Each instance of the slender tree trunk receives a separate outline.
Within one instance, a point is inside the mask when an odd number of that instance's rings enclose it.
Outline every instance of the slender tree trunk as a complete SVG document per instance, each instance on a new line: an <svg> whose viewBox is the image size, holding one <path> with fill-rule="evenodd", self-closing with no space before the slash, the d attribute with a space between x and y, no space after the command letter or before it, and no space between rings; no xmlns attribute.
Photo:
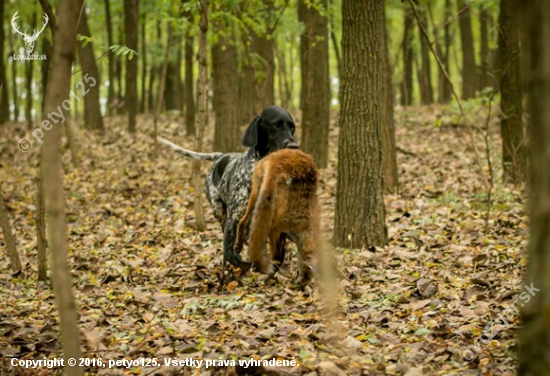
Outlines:
<svg viewBox="0 0 550 376"><path fill-rule="evenodd" d="M50 65L50 61L52 57L52 45L49 37L44 36L42 46L43 49L42 54L46 55L47 59L41 62L42 86L42 97L41 110L43 113L45 103L47 86L48 82L48 76Z"/></svg>
<svg viewBox="0 0 550 376"><path fill-rule="evenodd" d="M480 91L489 86L490 86L490 61L489 38L489 27L492 26L491 18L491 14L487 8L482 6L479 12L480 34L480 70L478 90Z"/></svg>
<svg viewBox="0 0 550 376"><path fill-rule="evenodd" d="M45 232L45 206L41 174L41 170L39 166L39 175L36 180L37 184L37 215L36 219L37 233L37 258L38 280L45 281L47 280L47 242Z"/></svg>
<svg viewBox="0 0 550 376"><path fill-rule="evenodd" d="M469 99L474 97L477 84L476 76L477 75L472 31L470 9L465 0L458 0L458 9L460 13L459 21L462 49L462 95L463 99Z"/></svg>
<svg viewBox="0 0 550 376"><path fill-rule="evenodd" d="M422 33L419 27L418 29L419 37L421 48L421 67L419 71L419 83L421 98L421 104L428 105L433 103L433 87L431 77L430 50L426 39L422 37ZM421 21L427 30L428 28L426 12L419 8L418 10Z"/></svg>
<svg viewBox="0 0 550 376"><path fill-rule="evenodd" d="M78 327L78 317L72 287L72 280L67 260L68 254L67 224L65 210L61 156L61 127L53 126L44 136L44 144L41 148L41 156L42 176L46 206L46 211L48 239L51 250L52 283L60 319L61 337L65 362L70 358L78 359L82 357L80 335ZM53 112L69 94L71 75L71 68L74 55L78 18L83 5L81 0L60 0L57 9L58 28L54 36L54 49L53 53L44 114ZM83 370L77 366L65 366L65 374L70 376L83 375Z"/></svg>
<svg viewBox="0 0 550 376"><path fill-rule="evenodd" d="M240 57L240 64L241 68L239 76L239 93L238 100L239 106L238 121L239 125L247 124L260 112L256 112L254 99L257 95L255 88L255 71L251 61L248 56L251 53L250 48L246 48L248 41L245 39L243 43L245 47L245 52Z"/></svg>
<svg viewBox="0 0 550 376"><path fill-rule="evenodd" d="M3 197L1 182L0 183L0 226L3 232L7 250L8 256L10 260L10 265L14 274L19 274L22 268L16 246L15 240L9 220Z"/></svg>
<svg viewBox="0 0 550 376"><path fill-rule="evenodd" d="M101 114L100 101L100 84L101 80L99 76L99 70L94 55L92 42L88 43L84 46L82 42L77 42L77 51L82 71L84 87L83 92L77 94L82 94L84 101L84 120L86 129L91 130L104 131L103 119ZM78 33L85 36L91 37L87 19L86 11L84 10L81 15L78 29Z"/></svg>
<svg viewBox="0 0 550 376"><path fill-rule="evenodd" d="M153 137L155 144L154 155L156 159L158 152L158 143L157 139L158 135L158 121L159 117L164 105L164 99L165 87L167 79L169 60L170 42L172 39L172 30L171 23L168 23L167 28L167 36L166 40L164 53L163 58L162 73L160 77L159 87L155 112L154 119L154 132Z"/></svg>
<svg viewBox="0 0 550 376"><path fill-rule="evenodd" d="M116 94L116 98L113 104L114 109L116 114L123 114L126 107L127 100L123 91L128 89L124 87L123 73L124 65L122 64L123 58L115 58L116 76L117 87ZM123 38L125 33L122 25L119 30L120 41L124 40Z"/></svg>
<svg viewBox="0 0 550 376"><path fill-rule="evenodd" d="M254 64L255 80L254 82L256 94L253 98L255 99L254 107L255 113L260 113L266 106L273 105L275 101L274 96L274 39L270 36L258 36L254 35L252 43L253 50L257 53L259 58L256 64ZM270 0L267 4L271 4Z"/></svg>
<svg viewBox="0 0 550 376"><path fill-rule="evenodd" d="M519 34L517 16L513 0L501 0L500 4L498 44L499 48L500 64L499 70L501 99L500 125L502 140L503 168L505 181L515 184L524 183L526 172L526 153L524 143L524 136L522 106L522 86L519 71L520 67L519 56Z"/></svg>
<svg viewBox="0 0 550 376"><path fill-rule="evenodd" d="M306 26L300 42L301 58L301 72L302 80L301 95L302 127L301 148L313 156L317 166L324 169L328 163L328 159L330 116L330 95L329 66L328 21L326 8L328 4L326 0L322 0L315 6L307 6L304 1L299 1L299 18ZM318 6L322 6L325 10L322 15L319 11Z"/></svg>
<svg viewBox="0 0 550 376"><path fill-rule="evenodd" d="M116 69L116 59L115 55L113 51L109 50L108 55L108 78L109 78L107 110L109 115L114 115L114 110L113 106L115 102L115 91ZM104 0L105 12L106 17L107 37L109 47L114 44L113 39L113 32L111 15L110 10L110 0Z"/></svg>
<svg viewBox="0 0 550 376"><path fill-rule="evenodd" d="M134 55L134 58L126 60L126 90L125 103L128 114L128 129L130 133L136 133L136 118L138 107L137 75L138 71L138 57ZM125 23L126 39L127 47L135 51L138 51L138 31L139 27L138 16L138 0L124 0Z"/></svg>
<svg viewBox="0 0 550 376"><path fill-rule="evenodd" d="M413 94L413 52L412 43L414 28L414 21L412 13L410 9L406 6L404 21L404 31L402 43L403 59L403 80L401 89L401 104L404 106L409 106L412 104Z"/></svg>
<svg viewBox="0 0 550 376"><path fill-rule="evenodd" d="M389 39L385 16L384 19L384 26L382 43L383 55L385 66L382 70L384 74L383 99L382 105L383 115L383 130L382 141L384 180L384 185L385 191L392 194L397 192L398 188L398 176L396 150L394 112L394 97L392 81L392 73L389 51Z"/></svg>
<svg viewBox="0 0 550 376"><path fill-rule="evenodd" d="M234 40L234 33L227 27L227 36L220 35L217 43L212 46L211 54L212 58L213 98L213 107L215 115L214 150L224 152L235 151L239 147L241 135L239 124L237 120L238 98L238 78L235 74L238 70L237 53L236 46L233 44Z"/></svg>
<svg viewBox="0 0 550 376"><path fill-rule="evenodd" d="M519 335L519 365L518 374L522 376L550 376L550 322L548 314L550 310L550 280L547 275L550 265L550 145L550 105L550 36L550 5L548 0L533 0L525 1L515 0L516 8L514 14L521 13L522 33L525 37L521 41L526 87L529 95L528 106L530 124L528 128L530 139L530 225L530 237L528 249L528 268L525 278L526 285L533 287L533 296L525 304L521 304L521 325Z"/></svg>
<svg viewBox="0 0 550 376"><path fill-rule="evenodd" d="M7 61L4 56L4 42L5 38L4 31L4 0L0 4L0 21L2 24L0 28L0 125L8 121L10 116L9 105L8 85L7 81L5 61Z"/></svg>
<svg viewBox="0 0 550 376"><path fill-rule="evenodd" d="M154 64L150 68L149 76L148 91L148 99L147 97L148 103L148 108L151 109L156 109L154 99L155 99L154 92L154 85L157 68Z"/></svg>
<svg viewBox="0 0 550 376"><path fill-rule="evenodd" d="M11 85L12 90L13 108L13 118L16 123L19 119L19 106L17 80L17 65L13 59L11 65L12 82ZM15 50L13 41L13 37L10 33L8 39L10 47L10 55L14 56Z"/></svg>
<svg viewBox="0 0 550 376"><path fill-rule="evenodd" d="M195 135L195 99L193 71L193 62L194 58L193 53L193 38L190 32L188 32L185 42L185 87L184 85L185 93L185 113L186 135ZM190 18L191 14L186 16Z"/></svg>
<svg viewBox="0 0 550 376"><path fill-rule="evenodd" d="M145 14L142 14L141 18L141 64L142 62L141 71L141 88L140 109L140 113L145 113L147 110L147 100L146 96L147 90L146 91L147 75L147 60L146 55L147 57L146 48L146 18Z"/></svg>
<svg viewBox="0 0 550 376"><path fill-rule="evenodd" d="M168 68L164 95L165 99L165 106L166 110L171 110L182 111L183 107L183 87L181 74L182 48L182 38L180 33L173 30L170 45Z"/></svg>
<svg viewBox="0 0 550 376"><path fill-rule="evenodd" d="M199 48L197 58L199 66L199 75L197 87L198 99L198 112L196 128L197 132L195 142L195 150L202 151L203 142L205 129L208 122L208 97L207 88L208 84L207 79L207 43L208 21L208 12L209 0L201 0L200 5L200 23ZM206 225L202 200L202 186L203 186L200 169L200 161L194 161L192 170L194 187L194 205L197 230L204 231Z"/></svg>
<svg viewBox="0 0 550 376"><path fill-rule="evenodd" d="M449 62L450 58L451 38L452 40L450 24L451 26L450 20L452 15L451 0L445 0L445 12L444 39L443 46L444 46L441 57L442 63L444 67L446 72L449 72L450 66ZM440 103L448 103L451 99L451 91L450 82L446 79L445 75L441 69L438 70L439 74L439 85L440 89L438 97Z"/></svg>
<svg viewBox="0 0 550 376"><path fill-rule="evenodd" d="M382 145L384 113L384 100L379 93L384 93L385 62L383 45L380 41L384 39L384 1L370 1L342 0L342 46L341 113L338 155L337 192L334 241L337 246L352 248L358 248L366 246L384 246L387 238L385 223L385 209L383 197Z"/></svg>

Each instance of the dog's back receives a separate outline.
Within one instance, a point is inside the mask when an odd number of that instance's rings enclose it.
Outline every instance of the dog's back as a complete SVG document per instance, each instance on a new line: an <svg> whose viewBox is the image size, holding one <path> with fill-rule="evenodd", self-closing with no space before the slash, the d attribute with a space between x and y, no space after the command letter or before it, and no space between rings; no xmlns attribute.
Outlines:
<svg viewBox="0 0 550 376"><path fill-rule="evenodd" d="M318 172L312 157L302 151L294 149L283 149L269 155L258 162L253 174L252 189L246 212L239 224L237 234L237 246L241 247L244 240L244 233L247 226L251 222L250 230L249 253L251 259L264 273L273 274L272 260L267 258L261 253L268 239L273 257L277 251L276 246L277 240L282 233L286 234L297 244L299 251L302 281L307 282L311 277L311 266L317 246L317 242L320 230L319 206L317 196Z"/></svg>

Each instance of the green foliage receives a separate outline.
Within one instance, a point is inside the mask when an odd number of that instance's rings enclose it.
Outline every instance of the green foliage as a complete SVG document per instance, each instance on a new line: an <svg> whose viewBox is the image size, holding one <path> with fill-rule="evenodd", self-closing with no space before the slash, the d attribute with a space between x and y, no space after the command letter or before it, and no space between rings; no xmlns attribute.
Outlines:
<svg viewBox="0 0 550 376"><path fill-rule="evenodd" d="M128 57L128 60L132 60L133 56L135 55L139 55L136 51L125 46L115 44L115 45L110 46L109 49L114 52L117 56L123 55Z"/></svg>

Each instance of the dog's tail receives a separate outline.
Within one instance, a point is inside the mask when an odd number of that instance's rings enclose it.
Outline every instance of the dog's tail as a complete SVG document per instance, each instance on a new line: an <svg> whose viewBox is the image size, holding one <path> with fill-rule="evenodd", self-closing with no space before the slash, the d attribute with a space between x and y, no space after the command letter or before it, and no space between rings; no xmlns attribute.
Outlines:
<svg viewBox="0 0 550 376"><path fill-rule="evenodd" d="M167 145L175 151L180 154L194 159L208 161L214 161L218 159L223 156L223 153L217 152L209 153L205 153L197 152L185 149L175 144L170 141L159 136L157 136L157 140L162 143Z"/></svg>

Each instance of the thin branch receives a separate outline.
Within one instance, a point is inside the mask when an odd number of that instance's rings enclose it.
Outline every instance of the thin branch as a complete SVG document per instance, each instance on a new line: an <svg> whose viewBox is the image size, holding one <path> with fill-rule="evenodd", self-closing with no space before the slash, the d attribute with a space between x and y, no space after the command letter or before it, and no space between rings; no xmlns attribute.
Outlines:
<svg viewBox="0 0 550 376"><path fill-rule="evenodd" d="M433 46L430 42L428 34L417 12L412 0L407 0L411 8L416 19L422 34L428 43L429 47L437 62L440 69L443 73L450 86L451 92L457 103L460 110L461 114L468 124L468 119L466 115L461 101L455 89L450 77ZM483 170L480 153L473 137L473 134L470 130L468 133L471 139L472 145L474 150L475 158L485 185L488 190L492 186L488 179ZM479 127L473 125L467 128L469 131L472 127L479 131Z"/></svg>
<svg viewBox="0 0 550 376"><path fill-rule="evenodd" d="M49 23L51 32L53 37L58 27L56 18L52 8L48 0L39 0L40 3L44 11L47 15L49 19Z"/></svg>

